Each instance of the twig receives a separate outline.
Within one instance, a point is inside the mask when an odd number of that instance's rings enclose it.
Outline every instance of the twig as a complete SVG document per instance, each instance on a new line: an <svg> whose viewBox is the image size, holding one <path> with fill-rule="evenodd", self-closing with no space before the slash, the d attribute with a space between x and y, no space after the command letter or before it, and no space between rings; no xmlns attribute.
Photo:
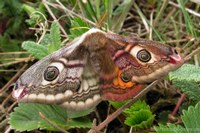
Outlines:
<svg viewBox="0 0 200 133"><path fill-rule="evenodd" d="M45 6L52 18L56 21L62 32L67 38L68 35L67 34L61 25L58 20L49 7L46 0L43 0L43 2Z"/></svg>
<svg viewBox="0 0 200 133"><path fill-rule="evenodd" d="M189 40L182 48L183 50L186 49L190 44L191 46L191 42L192 44L195 40L195 38L193 38Z"/></svg>
<svg viewBox="0 0 200 133"><path fill-rule="evenodd" d="M190 60L192 56L193 56L199 52L200 52L200 47L196 49L195 50L184 58L185 63L186 62Z"/></svg>
<svg viewBox="0 0 200 133"><path fill-rule="evenodd" d="M179 42L177 43L184 42L185 42L189 40L190 39L185 38L183 39L171 40L165 42L168 43L176 43ZM183 47L182 49L184 49Z"/></svg>
<svg viewBox="0 0 200 133"><path fill-rule="evenodd" d="M0 122L0 129L2 129L8 122L8 118L5 119Z"/></svg>
<svg viewBox="0 0 200 133"><path fill-rule="evenodd" d="M194 51L192 50L198 47L199 47L200 41L200 39L195 39L194 42L190 47L188 45L188 48L184 48L185 50L183 54L186 55L191 51ZM190 42L190 44L191 44L191 43Z"/></svg>
<svg viewBox="0 0 200 133"><path fill-rule="evenodd" d="M164 1L161 8L160 9L157 16L156 17L153 24L155 28L156 25L157 26L158 23L160 19L163 15L163 13L168 4L169 0L162 0Z"/></svg>
<svg viewBox="0 0 200 133"><path fill-rule="evenodd" d="M130 101L126 104L121 107L113 113L107 117L104 121L97 126L92 130L98 131L102 130L104 127L108 125L108 123L109 123L113 120L119 115L121 114L124 109L129 107L139 99L145 94L154 86L161 80L157 80L153 82L142 90L141 92Z"/></svg>
<svg viewBox="0 0 200 133"><path fill-rule="evenodd" d="M4 55L17 54L30 54L27 52L19 52L15 51L17 52L0 52L0 55Z"/></svg>
<svg viewBox="0 0 200 133"><path fill-rule="evenodd" d="M6 97L1 104L2 107L7 103L10 98L11 98L12 94L11 93L7 96Z"/></svg>
<svg viewBox="0 0 200 133"><path fill-rule="evenodd" d="M153 21L154 11L152 11L150 15L150 26L151 24L149 31L149 39L152 40L153 38Z"/></svg>
<svg viewBox="0 0 200 133"><path fill-rule="evenodd" d="M199 58L197 54L195 55L194 56L194 64L197 66L199 66L199 62L198 58Z"/></svg>
<svg viewBox="0 0 200 133"><path fill-rule="evenodd" d="M177 10L175 7L167 14L167 15L163 21L161 22L159 27L158 27L160 30L160 26L161 27L167 23Z"/></svg>
<svg viewBox="0 0 200 133"><path fill-rule="evenodd" d="M9 106L8 110L7 108L7 113L10 112L17 103L17 101L16 101L10 106Z"/></svg>
<svg viewBox="0 0 200 133"><path fill-rule="evenodd" d="M1 59L4 60L11 61L9 60L18 61L25 61L26 63L27 59L29 61L30 60L34 60L36 58L32 57L31 56L30 54L28 57L20 58L5 58Z"/></svg>
<svg viewBox="0 0 200 133"><path fill-rule="evenodd" d="M46 3L49 5L53 7L55 7L59 8L63 10L70 15L72 15L76 17L78 17L84 20L90 24L96 27L96 23L93 22L86 18L81 16L82 15L77 14L64 6L62 3L57 0L56 2L60 3L58 4L60 5L56 4L52 4L48 2Z"/></svg>
<svg viewBox="0 0 200 133"><path fill-rule="evenodd" d="M192 14L198 17L200 17L200 14L199 13L187 8L186 7L186 11L187 11ZM178 8L179 8L181 7L177 4L171 1L169 1L169 5L170 4Z"/></svg>
<svg viewBox="0 0 200 133"><path fill-rule="evenodd" d="M26 63L12 78L8 81L6 85L3 86L3 88L1 88L0 93L1 93L10 87L11 84L21 75L23 71L28 65Z"/></svg>
<svg viewBox="0 0 200 133"><path fill-rule="evenodd" d="M3 113L0 118L0 120L1 122L3 118L7 116L8 116L8 114L13 108L17 103L17 101L16 101L10 106L9 107L5 112L7 113Z"/></svg>
<svg viewBox="0 0 200 133"><path fill-rule="evenodd" d="M14 69L8 70L4 69L0 69L0 72L17 72L21 70L16 69L18 70L12 70ZM21 71L24 72L24 71L25 70Z"/></svg>
<svg viewBox="0 0 200 133"><path fill-rule="evenodd" d="M4 133L10 133L11 129L12 130L10 126L8 128Z"/></svg>
<svg viewBox="0 0 200 133"><path fill-rule="evenodd" d="M8 62L9 63L0 64L0 67L12 65L16 64L27 61L33 59L31 58L27 58L27 60L20 60Z"/></svg>
<svg viewBox="0 0 200 133"><path fill-rule="evenodd" d="M168 118L168 123L171 122L171 119L169 118L175 115L177 112L180 106L184 100L186 96L185 94L182 94L176 105L176 106L173 111L170 115L170 117L169 117Z"/></svg>
<svg viewBox="0 0 200 133"><path fill-rule="evenodd" d="M133 4L137 11L140 17L141 18L147 32L149 32L149 28L150 29L146 18L138 6L134 1Z"/></svg>
<svg viewBox="0 0 200 133"><path fill-rule="evenodd" d="M50 125L64 133L70 133L66 131L62 128L55 124L47 118L43 115L45 114L43 114L40 112L39 111L39 116L50 124Z"/></svg>
<svg viewBox="0 0 200 133"><path fill-rule="evenodd" d="M186 96L185 94L182 94L176 105L176 106L173 111L169 116L168 119L168 123L171 122L170 116L171 117L173 117L177 112L179 108ZM191 59L191 57L198 53L199 51L200 53L200 47L196 49L190 54L185 57L184 60L186 62Z"/></svg>

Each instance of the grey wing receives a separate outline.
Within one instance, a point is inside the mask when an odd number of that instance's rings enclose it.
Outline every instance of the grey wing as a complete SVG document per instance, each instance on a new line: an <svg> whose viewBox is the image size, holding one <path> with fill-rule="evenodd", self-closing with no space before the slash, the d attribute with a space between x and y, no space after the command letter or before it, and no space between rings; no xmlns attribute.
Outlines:
<svg viewBox="0 0 200 133"><path fill-rule="evenodd" d="M63 107L72 110L83 110L88 109L94 107L101 101L99 85L99 79L97 75L94 72L88 62L87 65L83 68L83 72L81 76L80 82L80 86L73 94L71 98L69 99L60 104Z"/></svg>
<svg viewBox="0 0 200 133"><path fill-rule="evenodd" d="M82 110L94 107L101 101L99 86L99 78L91 63L90 62L90 54L87 48L87 42L91 43L86 37L93 37L89 35L93 33L99 32L98 30L94 30L90 31L74 41L73 41L71 45L63 48L59 50L39 61L28 69L27 71L23 73L21 77L17 81L13 93L13 97L19 101L17 102L31 102L47 104L56 104L60 105L65 108L73 110Z"/></svg>

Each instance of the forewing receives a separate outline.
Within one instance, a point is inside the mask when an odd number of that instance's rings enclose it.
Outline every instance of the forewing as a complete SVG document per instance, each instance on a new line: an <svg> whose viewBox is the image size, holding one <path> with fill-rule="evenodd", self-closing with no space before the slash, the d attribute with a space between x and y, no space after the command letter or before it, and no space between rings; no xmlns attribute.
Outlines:
<svg viewBox="0 0 200 133"><path fill-rule="evenodd" d="M91 108L93 107L101 101L99 89L99 79L98 75L94 72L89 60L90 54L87 49L85 42L85 38L91 34L89 33L84 34L84 35L72 42L70 46L67 46L59 50L39 61L31 67L24 73L22 75L17 81L13 93L13 97L17 99L20 102L33 102L47 104L58 104L66 108L74 110L81 110ZM92 32L97 32L100 30L96 30Z"/></svg>

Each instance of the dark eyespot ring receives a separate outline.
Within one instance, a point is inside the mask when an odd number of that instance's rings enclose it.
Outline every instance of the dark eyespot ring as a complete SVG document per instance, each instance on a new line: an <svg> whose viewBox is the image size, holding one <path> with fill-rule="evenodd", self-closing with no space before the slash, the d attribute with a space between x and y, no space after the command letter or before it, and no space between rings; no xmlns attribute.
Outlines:
<svg viewBox="0 0 200 133"><path fill-rule="evenodd" d="M143 49L141 50L137 53L137 57L140 61L145 62L147 62L151 60L151 55L147 50Z"/></svg>
<svg viewBox="0 0 200 133"><path fill-rule="evenodd" d="M130 80L129 76L128 78L126 74L122 73L120 76L122 80L122 81L126 83L130 81Z"/></svg>
<svg viewBox="0 0 200 133"><path fill-rule="evenodd" d="M48 81L52 81L57 78L57 77L59 73L59 71L57 67L53 66L49 66L45 71L44 74L44 79Z"/></svg>

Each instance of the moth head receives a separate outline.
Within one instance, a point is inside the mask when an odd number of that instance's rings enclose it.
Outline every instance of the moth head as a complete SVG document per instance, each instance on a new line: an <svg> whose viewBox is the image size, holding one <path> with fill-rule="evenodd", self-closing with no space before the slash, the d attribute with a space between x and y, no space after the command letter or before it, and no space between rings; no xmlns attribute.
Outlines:
<svg viewBox="0 0 200 133"><path fill-rule="evenodd" d="M51 63L51 58L49 58L48 56L42 60L37 62L37 63L32 66L22 74L16 82L15 85L13 93L13 97L19 100L25 96L26 94L33 93L35 94L40 92L38 91L40 91L45 94L49 92L50 90L50 88L49 87L46 91L45 88L46 88L45 85L47 86L48 84L52 86L55 84L57 79L58 79L61 69L63 69L64 68L60 65L56 63ZM35 89L38 88L40 89ZM34 95L33 96L34 98Z"/></svg>
<svg viewBox="0 0 200 133"><path fill-rule="evenodd" d="M76 92L80 85L79 77L81 73L82 69L81 63L77 61L69 62L64 58L59 56L57 56L55 60L55 54L53 59L51 55L50 55L39 61L22 74L18 80L16 81L13 93L13 97L19 101L20 102L27 102L50 103L60 103L64 101L68 98L73 95L74 92ZM74 68L69 66L68 69L64 64L68 62L68 65L78 65ZM70 86L69 84L70 81Z"/></svg>

